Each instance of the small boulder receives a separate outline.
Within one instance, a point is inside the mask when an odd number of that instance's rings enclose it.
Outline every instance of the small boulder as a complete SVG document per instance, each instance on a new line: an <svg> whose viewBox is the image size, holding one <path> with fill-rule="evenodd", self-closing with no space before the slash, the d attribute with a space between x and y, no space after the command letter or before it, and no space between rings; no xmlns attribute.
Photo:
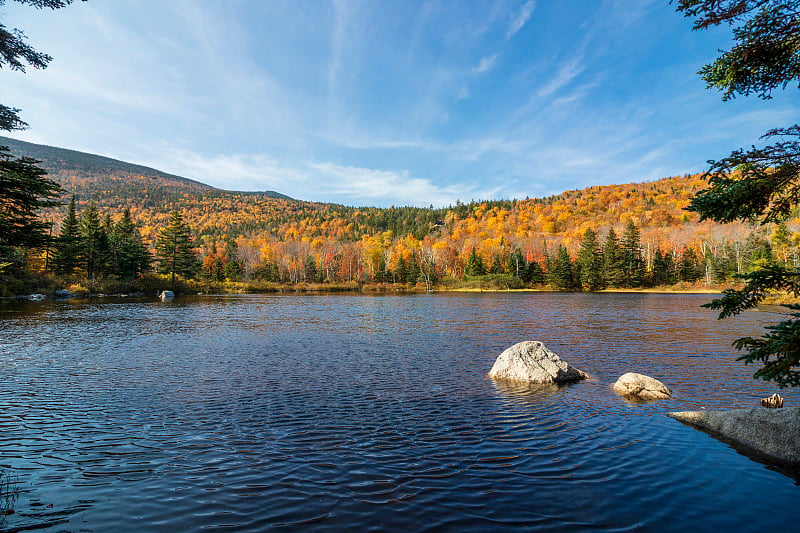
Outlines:
<svg viewBox="0 0 800 533"><path fill-rule="evenodd" d="M175 297L175 295L173 291L167 290L165 290L160 293L160 297L162 301L172 301Z"/></svg>
<svg viewBox="0 0 800 533"><path fill-rule="evenodd" d="M669 388L659 381L651 377L639 373L628 372L620 377L613 386L613 390L619 395L629 397L635 397L642 400L652 400L663 399L671 397L672 392Z"/></svg>
<svg viewBox="0 0 800 533"><path fill-rule="evenodd" d="M588 375L563 361L540 342L526 341L517 344L507 349L498 357L489 373L490 378L511 381L533 383L561 383L578 381L586 378Z"/></svg>
<svg viewBox="0 0 800 533"><path fill-rule="evenodd" d="M708 432L713 436L734 441L767 455L785 462L800 464L800 448L797 444L800 440L800 407L789 407L781 409L767 409L755 408L724 411L701 411L671 412L669 416L682 422Z"/></svg>

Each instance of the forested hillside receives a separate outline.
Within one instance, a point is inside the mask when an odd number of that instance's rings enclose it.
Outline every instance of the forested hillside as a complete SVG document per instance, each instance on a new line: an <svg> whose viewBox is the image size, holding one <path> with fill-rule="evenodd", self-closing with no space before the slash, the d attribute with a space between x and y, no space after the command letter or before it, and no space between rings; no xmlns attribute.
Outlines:
<svg viewBox="0 0 800 533"><path fill-rule="evenodd" d="M258 193L224 191L188 179L102 157L0 138L15 154L35 157L64 188L64 200L75 194L78 213L90 203L117 222L126 208L151 251L171 212L179 212L193 234L198 260L198 275L214 279L262 279L284 282L351 282L434 283L441 280L488 275L515 278L514 283L547 285L561 289L637 286L700 281L722 283L760 261L798 262L800 219L781 226L758 228L742 223L722 225L708 221L699 222L698 215L684 210L693 195L706 184L699 176L677 176L651 182L589 187L545 198L461 204L439 209L407 207L359 208L299 201L272 192ZM67 206L47 212L57 234ZM587 274L597 270L599 278Z"/></svg>

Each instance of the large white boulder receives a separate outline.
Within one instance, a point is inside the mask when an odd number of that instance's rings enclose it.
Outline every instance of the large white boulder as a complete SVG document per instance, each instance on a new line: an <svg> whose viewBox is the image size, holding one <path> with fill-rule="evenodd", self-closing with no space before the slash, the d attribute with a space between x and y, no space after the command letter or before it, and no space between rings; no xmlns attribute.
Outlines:
<svg viewBox="0 0 800 533"><path fill-rule="evenodd" d="M498 357L489 373L490 378L511 381L533 383L561 383L578 381L586 378L587 374L564 362L554 353L545 347L541 342L531 341L526 341L517 344L507 349Z"/></svg>
<svg viewBox="0 0 800 533"><path fill-rule="evenodd" d="M789 407L781 409L769 409L755 408L724 411L692 411L667 413L671 417L725 439L735 441L759 452L786 462L800 464L800 407Z"/></svg>
<svg viewBox="0 0 800 533"><path fill-rule="evenodd" d="M613 386L613 390L622 396L638 398L644 400L652 400L669 398L672 394L670 389L665 385L656 379L645 375L632 372L628 372L620 377Z"/></svg>

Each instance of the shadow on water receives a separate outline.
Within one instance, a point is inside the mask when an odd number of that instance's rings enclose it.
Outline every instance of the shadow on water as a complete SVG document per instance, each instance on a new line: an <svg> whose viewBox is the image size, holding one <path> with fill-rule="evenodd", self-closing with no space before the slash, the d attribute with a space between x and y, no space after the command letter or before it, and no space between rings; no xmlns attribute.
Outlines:
<svg viewBox="0 0 800 533"><path fill-rule="evenodd" d="M681 420L674 420L687 428L693 430L703 433L725 444L742 456L750 460L761 464L769 470L779 473L794 480L795 485L800 487L800 465L787 462L765 454L762 452L710 429L698 427Z"/></svg>

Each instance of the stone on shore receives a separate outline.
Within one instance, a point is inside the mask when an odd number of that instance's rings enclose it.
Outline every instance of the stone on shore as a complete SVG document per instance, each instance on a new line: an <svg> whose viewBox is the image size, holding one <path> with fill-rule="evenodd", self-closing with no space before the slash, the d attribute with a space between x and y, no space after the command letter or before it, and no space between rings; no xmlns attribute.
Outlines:
<svg viewBox="0 0 800 533"><path fill-rule="evenodd" d="M708 432L713 435L739 443L764 454L788 463L800 464L800 407L789 407L781 409L769 409L755 408L724 411L692 411L667 413L670 417Z"/></svg>
<svg viewBox="0 0 800 533"><path fill-rule="evenodd" d="M653 400L669 398L672 393L670 389L658 380L645 375L632 372L628 372L620 377L613 386L613 390L618 394L628 397L635 397L642 400Z"/></svg>
<svg viewBox="0 0 800 533"><path fill-rule="evenodd" d="M541 342L526 341L517 344L507 349L498 357L489 373L490 378L512 381L531 383L562 383L578 381L586 378L588 375L563 361L554 353L545 347Z"/></svg>

